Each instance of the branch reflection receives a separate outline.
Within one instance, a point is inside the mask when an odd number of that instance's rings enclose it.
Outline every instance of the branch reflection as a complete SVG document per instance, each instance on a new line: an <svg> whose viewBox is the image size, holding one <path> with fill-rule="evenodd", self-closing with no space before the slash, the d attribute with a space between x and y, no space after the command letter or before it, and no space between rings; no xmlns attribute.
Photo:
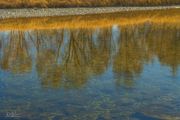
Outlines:
<svg viewBox="0 0 180 120"><path fill-rule="evenodd" d="M152 62L156 57L161 64L170 67L173 75L176 75L177 69L180 64L180 30L178 26L174 25L173 26L160 24L157 28L156 24L146 22L142 24L100 28L93 28L65 29L43 30L21 31L16 31L2 32L0 42L1 57L0 61L2 70L12 72L16 74L21 74L31 72L34 65L43 87L50 87L57 88L61 87L68 88L79 88L86 84L89 79L93 76L97 76L101 75L111 68L116 78L116 84L118 85L123 84L127 86L132 86L135 78L141 75L145 64Z"/></svg>

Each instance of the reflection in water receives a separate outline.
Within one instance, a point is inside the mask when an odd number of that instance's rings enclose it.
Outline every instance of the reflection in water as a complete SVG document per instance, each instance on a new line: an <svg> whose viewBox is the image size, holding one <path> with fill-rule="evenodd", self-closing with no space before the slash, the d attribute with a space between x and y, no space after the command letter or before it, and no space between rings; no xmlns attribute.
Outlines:
<svg viewBox="0 0 180 120"><path fill-rule="evenodd" d="M0 19L0 29L3 30L21 30L42 29L63 29L65 28L72 29L85 28L83 29L91 28L95 29L98 27L110 27L114 25L115 24L122 27L122 26L142 24L148 22L150 22L156 24L166 24L166 26L170 25L170 27L177 24L180 24L180 20L179 22L180 17L179 12L180 14L180 9L169 9L165 10L155 10L151 11L147 10L141 11L143 10L137 11L124 11L112 14L113 13L99 14L88 15L70 16L49 17L28 18L7 19Z"/></svg>
<svg viewBox="0 0 180 120"><path fill-rule="evenodd" d="M46 87L50 86L55 88L64 87L80 87L86 84L89 78L103 74L111 66L117 80L117 85L122 83L128 86L133 86L133 79L137 77L142 73L144 65L150 62L153 62L154 58L158 58L162 65L165 65L170 67L174 76L175 76L180 62L180 40L179 42L180 35L178 26L169 27L165 25L159 25L157 28L155 24L145 23L140 25L132 25L120 27L121 26L116 26L103 28L89 29L71 29L45 30L21 31L16 31L2 32L0 46L1 44L1 69L15 73L24 73L31 72L34 64L38 75L41 80L42 86Z"/></svg>
<svg viewBox="0 0 180 120"><path fill-rule="evenodd" d="M27 43L24 37L24 33L22 32L10 32L9 38L9 42L5 48L3 50L3 56L1 61L1 65L2 69L7 70L9 70L15 73L18 73L27 72L31 70L31 66L32 62L30 57L28 53Z"/></svg>
<svg viewBox="0 0 180 120"><path fill-rule="evenodd" d="M154 120L160 119L165 120L176 120L180 119L179 110L180 112L180 93L180 35L180 26L178 10L166 10L168 11L136 12L129 13L124 12L116 14L80 16L75 16L55 18L39 18L11 20L0 20L0 109L0 120L7 119L3 116L8 112L15 112L20 114L22 119L39 120L51 119L54 120L113 120L145 120L149 119Z"/></svg>

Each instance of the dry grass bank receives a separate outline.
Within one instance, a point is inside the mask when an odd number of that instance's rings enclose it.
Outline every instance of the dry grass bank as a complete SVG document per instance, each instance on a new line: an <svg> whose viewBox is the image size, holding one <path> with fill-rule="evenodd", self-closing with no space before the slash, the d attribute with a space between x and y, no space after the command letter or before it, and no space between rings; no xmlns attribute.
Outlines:
<svg viewBox="0 0 180 120"><path fill-rule="evenodd" d="M80 7L78 6L85 7L102 6L139 6L160 5L175 5L180 4L180 0L0 0L0 8L14 8L31 7Z"/></svg>
<svg viewBox="0 0 180 120"><path fill-rule="evenodd" d="M79 28L91 28L104 27L108 27L114 25L114 24L123 26L126 25L143 24L141 23L149 22L161 24L166 24L170 23L172 27L173 24L180 28L180 20L180 14L179 16L180 9L171 9L169 10L165 10L145 11L138 11L124 12L109 14L94 15L74 16L68 16L54 17L34 18L9 19L0 20L0 29L1 31L6 30L19 30L38 29L53 29L66 28L70 29Z"/></svg>

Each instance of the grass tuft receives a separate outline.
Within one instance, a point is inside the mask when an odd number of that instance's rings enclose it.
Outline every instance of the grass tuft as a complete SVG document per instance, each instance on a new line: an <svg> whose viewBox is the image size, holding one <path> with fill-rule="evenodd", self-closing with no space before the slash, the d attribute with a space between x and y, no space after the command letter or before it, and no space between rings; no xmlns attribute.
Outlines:
<svg viewBox="0 0 180 120"><path fill-rule="evenodd" d="M0 8L24 8L35 7L46 8L51 7L49 8L58 7L88 7L105 6L148 6L165 5L175 5L180 4L180 0L0 0Z"/></svg>

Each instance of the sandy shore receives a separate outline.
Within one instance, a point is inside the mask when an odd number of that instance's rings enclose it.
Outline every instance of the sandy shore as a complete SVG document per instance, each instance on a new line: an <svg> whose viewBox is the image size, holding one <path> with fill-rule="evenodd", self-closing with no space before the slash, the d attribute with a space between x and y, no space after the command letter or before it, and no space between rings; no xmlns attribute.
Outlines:
<svg viewBox="0 0 180 120"><path fill-rule="evenodd" d="M157 7L107 7L89 8L52 8L38 9L40 8L32 9L0 9L0 19L13 18L31 17L36 17L53 16L57 16L74 15L81 15L92 14L109 13L125 11L145 10L151 10L168 9L179 9L180 7L180 6L159 6Z"/></svg>

